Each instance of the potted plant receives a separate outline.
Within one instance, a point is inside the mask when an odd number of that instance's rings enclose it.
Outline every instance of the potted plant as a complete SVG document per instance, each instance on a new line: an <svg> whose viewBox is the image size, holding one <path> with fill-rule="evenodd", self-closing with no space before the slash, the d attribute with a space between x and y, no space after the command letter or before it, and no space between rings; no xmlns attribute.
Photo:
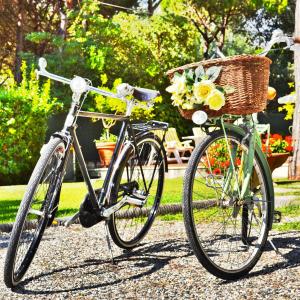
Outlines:
<svg viewBox="0 0 300 300"><path fill-rule="evenodd" d="M99 140L95 140L95 144L97 149L103 166L105 167L109 165L117 140L117 136L113 135L108 130L114 125L116 121L111 119L102 119L104 130ZM122 100L104 96L98 94L95 98L95 107L97 111L108 114L124 115L126 111L126 103ZM140 107L137 107L133 109L131 116L135 119L150 120L153 116L153 112L154 108L149 108L145 109ZM108 88L106 85L108 80L106 74L101 74L101 89L110 92L116 92L117 86L122 83L122 79L116 79L113 84L112 88ZM158 102L162 99L158 97L156 101Z"/></svg>
<svg viewBox="0 0 300 300"><path fill-rule="evenodd" d="M102 121L104 129L100 137L100 139L94 141L95 143L96 148L98 152L101 164L101 167L107 167L110 163L116 143L118 137L114 135L109 132L110 127L114 125L116 121L110 120L111 122L106 121L103 119Z"/></svg>
<svg viewBox="0 0 300 300"><path fill-rule="evenodd" d="M268 162L271 170L272 171L284 164L293 151L292 140L292 136L288 136L284 137L279 134L271 134L268 140L267 137L262 138L262 150L266 153Z"/></svg>

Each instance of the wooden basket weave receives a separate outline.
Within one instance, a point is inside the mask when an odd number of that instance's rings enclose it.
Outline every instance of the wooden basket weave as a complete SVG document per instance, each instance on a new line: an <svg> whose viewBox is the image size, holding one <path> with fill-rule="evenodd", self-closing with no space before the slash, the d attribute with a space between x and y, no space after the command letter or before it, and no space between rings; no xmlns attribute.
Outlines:
<svg viewBox="0 0 300 300"><path fill-rule="evenodd" d="M186 69L197 68L200 64L206 69L212 66L222 66L220 74L215 83L221 86L229 86L234 87L235 91L232 93L226 96L226 101L224 106L218 111L210 110L207 105L202 108L210 117L216 117L225 114L233 114L240 115L249 114L261 111L266 108L271 59L265 57L250 55L239 55L221 59L213 59L189 64L169 70L167 74L171 80L175 72L181 73ZM190 120L195 110L185 110L179 109L179 113L185 118Z"/></svg>

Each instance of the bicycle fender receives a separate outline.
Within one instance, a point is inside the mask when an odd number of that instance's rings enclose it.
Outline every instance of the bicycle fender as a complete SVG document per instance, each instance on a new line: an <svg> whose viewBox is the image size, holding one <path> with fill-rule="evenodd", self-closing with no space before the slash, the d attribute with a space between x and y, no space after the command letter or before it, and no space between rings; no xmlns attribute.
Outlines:
<svg viewBox="0 0 300 300"><path fill-rule="evenodd" d="M267 185L268 189L267 191L269 198L271 202L271 216L268 221L268 229L271 230L272 228L273 221L274 205L274 190L271 171L265 155L259 147L256 147L255 151L257 156L261 163L265 171L266 175ZM242 136L243 138L246 134L246 133L244 129L238 126L230 124L224 124L225 128Z"/></svg>

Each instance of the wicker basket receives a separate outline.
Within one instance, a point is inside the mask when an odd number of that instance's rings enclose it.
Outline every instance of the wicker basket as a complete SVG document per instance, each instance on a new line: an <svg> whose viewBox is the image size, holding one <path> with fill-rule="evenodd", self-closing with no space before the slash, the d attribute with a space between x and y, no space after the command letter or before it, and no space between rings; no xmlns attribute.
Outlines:
<svg viewBox="0 0 300 300"><path fill-rule="evenodd" d="M223 66L219 76L215 82L217 85L224 86L231 86L235 88L234 93L227 95L225 104L219 111L210 110L207 106L203 106L203 110L207 113L209 117L216 117L225 114L233 114L240 115L249 114L261 111L266 108L267 96L271 60L265 57L250 55L240 55L231 57L223 59L215 59L189 64L169 70L167 74L171 80L175 72L181 73L186 69L195 68L201 64L206 69L212 66ZM182 116L190 120L195 110L185 110L179 109Z"/></svg>

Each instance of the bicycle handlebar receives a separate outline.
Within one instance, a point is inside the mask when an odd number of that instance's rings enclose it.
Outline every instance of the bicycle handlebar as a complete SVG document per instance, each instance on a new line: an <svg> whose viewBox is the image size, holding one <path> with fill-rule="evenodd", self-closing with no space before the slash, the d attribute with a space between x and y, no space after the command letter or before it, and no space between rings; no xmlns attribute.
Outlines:
<svg viewBox="0 0 300 300"><path fill-rule="evenodd" d="M121 97L117 94L103 90L100 89L92 86L88 84L88 82L84 78L77 76L76 76L71 80L55 74L51 73L46 70L47 63L46 59L40 57L39 62L39 66L40 70L36 70L36 74L42 76L46 77L53 80L66 84L70 85L71 88L74 94L76 92L81 94L85 92L92 91L98 94L108 97L119 99L123 101L125 100L123 94Z"/></svg>
<svg viewBox="0 0 300 300"><path fill-rule="evenodd" d="M274 45L278 43L286 43L287 46L283 48L285 49L287 48L293 50L294 42L297 43L298 39L300 40L299 38L296 38L290 37L287 35L285 35L281 29L277 29L273 31L271 40L268 42L262 53L258 54L261 56L266 56L273 46Z"/></svg>

